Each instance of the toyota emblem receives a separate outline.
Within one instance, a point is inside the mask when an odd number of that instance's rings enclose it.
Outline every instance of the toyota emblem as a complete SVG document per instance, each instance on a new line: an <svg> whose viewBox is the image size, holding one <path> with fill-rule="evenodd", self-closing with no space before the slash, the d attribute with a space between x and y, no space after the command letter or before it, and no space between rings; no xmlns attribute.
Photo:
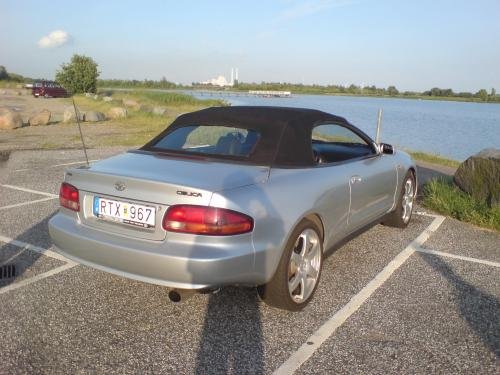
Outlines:
<svg viewBox="0 0 500 375"><path fill-rule="evenodd" d="M126 187L125 183L124 183L120 181L119 181L114 184L115 189L119 191L122 191L126 189Z"/></svg>

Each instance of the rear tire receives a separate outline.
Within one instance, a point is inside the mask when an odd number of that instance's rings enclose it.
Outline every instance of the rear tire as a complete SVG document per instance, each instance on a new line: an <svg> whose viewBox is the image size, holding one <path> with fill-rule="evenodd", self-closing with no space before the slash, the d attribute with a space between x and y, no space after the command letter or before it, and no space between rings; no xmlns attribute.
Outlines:
<svg viewBox="0 0 500 375"><path fill-rule="evenodd" d="M400 228L406 228L410 221L413 209L416 189L416 181L414 173L412 171L408 171L403 181L403 183L396 207L394 211L390 213L387 217L382 223L384 225Z"/></svg>
<svg viewBox="0 0 500 375"><path fill-rule="evenodd" d="M298 311L304 308L310 301L314 294L320 279L323 257L323 241L320 235L321 232L317 225L309 220L303 219L294 230L287 243L276 271L273 277L268 283L257 288L259 294L262 300L271 306L291 311Z"/></svg>

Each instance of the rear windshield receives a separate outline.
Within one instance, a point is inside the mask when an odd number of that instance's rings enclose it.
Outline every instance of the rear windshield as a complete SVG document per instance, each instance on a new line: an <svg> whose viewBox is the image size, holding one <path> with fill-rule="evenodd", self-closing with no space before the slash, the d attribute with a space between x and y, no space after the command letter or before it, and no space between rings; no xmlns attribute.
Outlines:
<svg viewBox="0 0 500 375"><path fill-rule="evenodd" d="M176 151L225 156L241 157L245 158L250 156L254 150L260 139L260 134L254 130L227 126L205 125L190 125L178 128L167 134L153 145L154 149L159 149L167 151Z"/></svg>

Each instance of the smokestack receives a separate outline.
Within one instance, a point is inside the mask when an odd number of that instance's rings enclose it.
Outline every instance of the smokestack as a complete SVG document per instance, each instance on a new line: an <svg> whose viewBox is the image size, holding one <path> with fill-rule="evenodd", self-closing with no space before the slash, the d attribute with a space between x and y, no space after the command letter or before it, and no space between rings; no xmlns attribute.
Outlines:
<svg viewBox="0 0 500 375"><path fill-rule="evenodd" d="M231 76L230 85L233 86L234 84L234 68L231 68Z"/></svg>
<svg viewBox="0 0 500 375"><path fill-rule="evenodd" d="M238 68L236 68L235 73L235 80L238 81L239 80L238 75Z"/></svg>

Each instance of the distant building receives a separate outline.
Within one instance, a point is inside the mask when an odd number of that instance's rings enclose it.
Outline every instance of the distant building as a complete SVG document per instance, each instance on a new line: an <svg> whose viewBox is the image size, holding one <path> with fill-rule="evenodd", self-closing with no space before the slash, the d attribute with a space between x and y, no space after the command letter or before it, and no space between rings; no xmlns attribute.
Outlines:
<svg viewBox="0 0 500 375"><path fill-rule="evenodd" d="M210 79L211 80L200 82L205 85L210 85L223 87L226 86L230 86L230 85L224 76L220 75L216 78Z"/></svg>
<svg viewBox="0 0 500 375"><path fill-rule="evenodd" d="M213 78L209 80L201 82L202 85L207 85L223 87L230 86L230 87L234 86L238 84L238 68L231 68L231 78L229 82L227 80L224 76L220 75L216 78Z"/></svg>

